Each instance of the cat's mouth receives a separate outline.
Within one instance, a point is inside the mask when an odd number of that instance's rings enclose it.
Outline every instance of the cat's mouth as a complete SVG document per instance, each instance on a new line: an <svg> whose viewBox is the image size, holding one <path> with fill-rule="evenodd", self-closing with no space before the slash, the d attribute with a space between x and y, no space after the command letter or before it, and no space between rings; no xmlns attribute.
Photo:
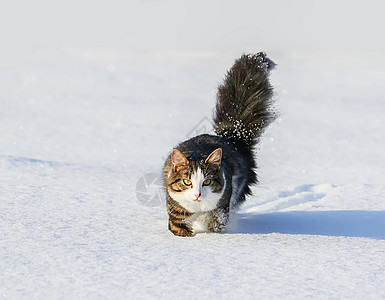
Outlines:
<svg viewBox="0 0 385 300"><path fill-rule="evenodd" d="M200 202L202 200L196 199L194 200L192 201L194 202Z"/></svg>

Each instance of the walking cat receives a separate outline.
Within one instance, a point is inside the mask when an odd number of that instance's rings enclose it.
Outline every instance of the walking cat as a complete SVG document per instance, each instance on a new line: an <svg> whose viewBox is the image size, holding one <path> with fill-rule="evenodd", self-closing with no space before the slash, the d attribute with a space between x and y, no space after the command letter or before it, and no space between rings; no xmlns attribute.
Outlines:
<svg viewBox="0 0 385 300"><path fill-rule="evenodd" d="M273 89L269 81L269 73L276 65L262 52L257 54L242 55L227 73L223 83L218 87L216 107L213 118L215 135L204 134L192 138L177 145L172 151L165 163L163 173L169 219L168 228L176 236L193 236L199 232L220 232L224 230L231 212L235 211L245 200L246 196L251 194L250 186L257 183L256 164L253 153L255 146L258 142L264 130L275 118L275 114L272 110Z"/></svg>

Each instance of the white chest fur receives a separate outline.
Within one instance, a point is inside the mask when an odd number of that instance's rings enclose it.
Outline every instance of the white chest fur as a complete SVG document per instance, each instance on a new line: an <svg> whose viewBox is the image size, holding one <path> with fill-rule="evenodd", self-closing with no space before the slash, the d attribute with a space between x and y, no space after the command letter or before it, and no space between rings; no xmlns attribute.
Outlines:
<svg viewBox="0 0 385 300"><path fill-rule="evenodd" d="M209 217L209 213L205 212L201 212L203 213L196 213L193 217L192 215L191 219L187 222L191 224L190 225L194 233L205 232L209 231L208 230L207 225L208 227Z"/></svg>

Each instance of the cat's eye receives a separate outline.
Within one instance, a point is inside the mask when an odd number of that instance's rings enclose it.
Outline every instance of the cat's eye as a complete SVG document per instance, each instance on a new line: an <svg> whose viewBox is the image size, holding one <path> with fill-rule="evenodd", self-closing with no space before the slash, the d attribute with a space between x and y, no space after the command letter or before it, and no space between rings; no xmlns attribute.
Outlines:
<svg viewBox="0 0 385 300"><path fill-rule="evenodd" d="M203 183L204 186L207 186L211 184L211 179L206 179Z"/></svg>
<svg viewBox="0 0 385 300"><path fill-rule="evenodd" d="M183 183L187 186L190 186L192 184L191 180L187 179L183 179Z"/></svg>

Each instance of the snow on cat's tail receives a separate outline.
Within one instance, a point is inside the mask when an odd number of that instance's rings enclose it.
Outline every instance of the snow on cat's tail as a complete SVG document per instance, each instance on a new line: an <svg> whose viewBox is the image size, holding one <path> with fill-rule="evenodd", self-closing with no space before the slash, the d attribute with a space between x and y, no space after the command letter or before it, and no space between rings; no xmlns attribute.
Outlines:
<svg viewBox="0 0 385 300"><path fill-rule="evenodd" d="M269 81L269 75L271 70L275 67L275 63L267 57L265 53L262 52L255 54L242 55L241 58L237 59L232 67L227 73L225 78L223 84L218 87L216 108L214 114L214 130L217 135L223 136L229 138L234 138L245 142L250 145L255 145L258 141L264 130L275 118L276 116L272 109L273 88Z"/></svg>

